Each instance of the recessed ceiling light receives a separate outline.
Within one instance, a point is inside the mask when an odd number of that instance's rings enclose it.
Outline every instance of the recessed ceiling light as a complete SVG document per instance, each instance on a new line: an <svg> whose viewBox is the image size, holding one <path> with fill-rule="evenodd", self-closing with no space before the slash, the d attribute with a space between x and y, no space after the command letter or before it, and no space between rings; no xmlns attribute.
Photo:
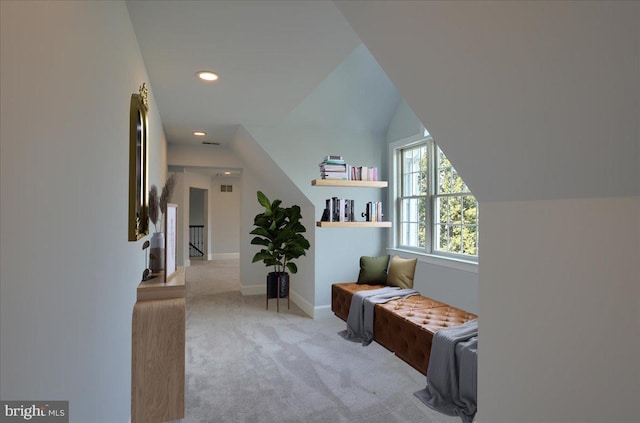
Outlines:
<svg viewBox="0 0 640 423"><path fill-rule="evenodd" d="M229 171L225 171L224 173L225 175L229 175L232 173Z"/></svg>
<svg viewBox="0 0 640 423"><path fill-rule="evenodd" d="M193 135L198 136L205 136L206 134L206 132L202 131L195 131L194 130Z"/></svg>
<svg viewBox="0 0 640 423"><path fill-rule="evenodd" d="M209 82L215 81L219 79L219 75L213 72L209 71L200 71L196 73L199 79Z"/></svg>

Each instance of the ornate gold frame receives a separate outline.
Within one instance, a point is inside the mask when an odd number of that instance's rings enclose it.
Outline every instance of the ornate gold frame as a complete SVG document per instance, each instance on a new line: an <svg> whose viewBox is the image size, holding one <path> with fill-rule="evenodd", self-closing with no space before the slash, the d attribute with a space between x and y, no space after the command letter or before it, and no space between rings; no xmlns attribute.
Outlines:
<svg viewBox="0 0 640 423"><path fill-rule="evenodd" d="M129 179L129 214L128 241L136 241L149 234L148 201L148 102L147 98L148 92L144 82L137 93L132 94L130 104L130 137L129 150L130 156Z"/></svg>

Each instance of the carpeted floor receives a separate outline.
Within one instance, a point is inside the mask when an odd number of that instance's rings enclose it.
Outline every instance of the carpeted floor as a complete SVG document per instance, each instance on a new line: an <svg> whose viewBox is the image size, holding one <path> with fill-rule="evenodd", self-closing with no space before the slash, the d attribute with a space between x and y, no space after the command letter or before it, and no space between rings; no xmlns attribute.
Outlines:
<svg viewBox="0 0 640 423"><path fill-rule="evenodd" d="M376 343L366 347L342 339L337 333L345 328L345 323L336 317L314 320L307 317L292 302L290 311L286 307L286 301L282 301L280 313L276 313L274 300L270 300L270 310L265 310L265 296L240 296L236 259L205 262L194 262L187 270L187 339L185 417L179 422L266 422L405 422L458 423L461 419L438 414L422 404L412 393L425 386L425 377Z"/></svg>

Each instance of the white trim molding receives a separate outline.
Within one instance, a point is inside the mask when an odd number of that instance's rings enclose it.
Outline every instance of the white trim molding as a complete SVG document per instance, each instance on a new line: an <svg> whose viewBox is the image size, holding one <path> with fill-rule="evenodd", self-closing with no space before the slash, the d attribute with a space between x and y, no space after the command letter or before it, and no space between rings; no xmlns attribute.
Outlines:
<svg viewBox="0 0 640 423"><path fill-rule="evenodd" d="M395 248L387 248L387 251L393 254L397 254L404 258L410 257L411 258L417 258L418 262L422 262L434 265L451 268L472 273L478 273L478 263L474 262L466 261L456 258L439 256L434 254L425 254L412 251Z"/></svg>
<svg viewBox="0 0 640 423"><path fill-rule="evenodd" d="M308 316L315 319L315 313L314 306L295 291L291 289L290 294L292 302L295 304Z"/></svg>

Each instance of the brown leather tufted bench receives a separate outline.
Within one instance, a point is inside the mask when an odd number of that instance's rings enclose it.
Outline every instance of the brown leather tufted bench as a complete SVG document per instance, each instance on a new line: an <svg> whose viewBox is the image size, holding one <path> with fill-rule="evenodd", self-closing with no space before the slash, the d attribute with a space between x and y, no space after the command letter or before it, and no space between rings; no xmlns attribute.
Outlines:
<svg viewBox="0 0 640 423"><path fill-rule="evenodd" d="M436 331L446 327L459 325L478 317L473 314L421 295L416 295L405 299L393 300L383 304L376 304L375 308L374 329L374 339L420 372L426 375L433 336ZM378 289L384 285L360 285L353 283L339 283L332 285L332 310L337 316L346 321L348 314L353 293L365 289Z"/></svg>
<svg viewBox="0 0 640 423"><path fill-rule="evenodd" d="M332 285L332 300L331 298L332 311L343 320L346 321L348 316L352 297L355 292L362 290L371 290L385 287L385 285L373 285L350 283L338 283Z"/></svg>

